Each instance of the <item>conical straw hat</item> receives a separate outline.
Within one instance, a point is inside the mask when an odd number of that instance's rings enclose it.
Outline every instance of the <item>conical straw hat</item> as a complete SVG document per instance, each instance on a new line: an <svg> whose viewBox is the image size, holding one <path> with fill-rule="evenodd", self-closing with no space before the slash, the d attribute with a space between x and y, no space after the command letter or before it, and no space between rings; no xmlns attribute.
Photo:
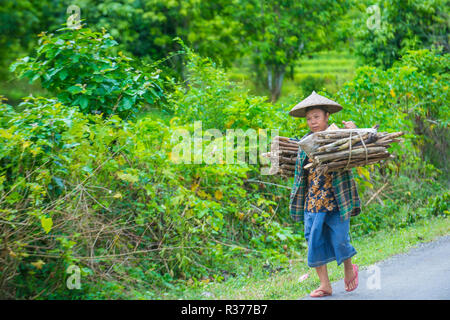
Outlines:
<svg viewBox="0 0 450 320"><path fill-rule="evenodd" d="M313 91L311 95L306 98L299 103L290 110L289 115L293 117L306 117L306 108L313 106L320 106L326 109L331 114L339 111L343 109L343 107L334 101L320 95Z"/></svg>

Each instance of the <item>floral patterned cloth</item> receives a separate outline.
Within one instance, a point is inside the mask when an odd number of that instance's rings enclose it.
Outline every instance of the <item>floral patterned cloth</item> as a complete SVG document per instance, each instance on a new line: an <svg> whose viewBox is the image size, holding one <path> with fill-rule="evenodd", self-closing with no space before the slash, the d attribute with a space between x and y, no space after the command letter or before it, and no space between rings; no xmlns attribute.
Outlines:
<svg viewBox="0 0 450 320"><path fill-rule="evenodd" d="M332 177L330 173L319 174L315 168L311 167L310 169L306 170L308 185L305 201L305 210L316 213L319 212L329 212L334 210L338 208L337 201L336 201L332 187ZM312 161L308 158L307 164Z"/></svg>

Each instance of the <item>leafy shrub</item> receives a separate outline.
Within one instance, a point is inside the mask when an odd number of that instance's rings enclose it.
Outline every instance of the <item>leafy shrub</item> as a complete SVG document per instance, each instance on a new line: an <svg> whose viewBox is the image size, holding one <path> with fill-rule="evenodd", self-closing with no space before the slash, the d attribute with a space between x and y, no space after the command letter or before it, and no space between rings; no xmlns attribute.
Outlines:
<svg viewBox="0 0 450 320"><path fill-rule="evenodd" d="M0 274L3 294L8 297L75 298L126 298L133 292L130 288L139 288L140 292L153 292L161 288L175 288L176 279L199 278L218 275L224 270L233 271L236 267L236 261L246 256L284 262L291 256L297 256L299 235L293 235L289 229L274 219L274 196L268 199L250 194L248 186L243 185L249 174L257 169L245 164L241 165L225 164L209 165L175 164L170 156L175 143L171 138L177 129L185 129L193 133L192 123L180 127L174 120L167 124L160 120L144 117L131 124L114 115L104 120L100 115L84 114L56 99L27 97L20 106L25 111L16 114L5 104L0 105L5 115L2 119L0 161L5 164L0 171L0 187L7 194L0 201L2 207L0 225L2 232L0 244L8 253L0 262L7 267ZM67 267L75 264L81 268L82 287L80 291L66 289ZM263 234L274 241L258 241ZM121 280L131 274L136 277L132 280ZM282 249L284 245L289 245L289 250Z"/></svg>
<svg viewBox="0 0 450 320"><path fill-rule="evenodd" d="M186 68L186 86L177 86L168 98L168 103L170 104L175 116L179 117L181 123L193 122L198 120L202 121L203 128L215 128L223 132L229 128L241 128L245 130L249 128L264 128L267 120L271 118L274 112L271 109L271 104L267 103L265 97L255 96L250 95L247 90L229 80L228 75L207 57L201 57L189 48L180 40L178 40L183 47L185 52Z"/></svg>
<svg viewBox="0 0 450 320"><path fill-rule="evenodd" d="M373 1L364 1L359 7L368 14L361 13L358 19L354 19L353 30L356 52L364 64L380 67L384 69L392 67L395 61L405 54L407 50L415 50L423 48L443 47L447 53L449 48L448 39L449 28L447 2L442 0L425 1L417 0L405 1L397 0L387 0L377 4L378 9L367 13L366 8L375 6ZM379 25L375 25L378 19ZM369 28L370 24L374 25Z"/></svg>
<svg viewBox="0 0 450 320"><path fill-rule="evenodd" d="M154 105L158 103L163 96L162 82L159 78L160 69L148 74L136 69L132 65L133 59L121 53L114 54L114 48L118 43L103 29L102 33L92 31L87 28L78 29L64 28L59 35L40 33L39 46L36 50L36 57L26 57L19 59L11 65L10 70L17 73L19 77L27 77L32 82L40 78L43 87L47 89L63 103L70 106L78 106L83 113L102 113L106 115L118 114L122 117L132 116L146 103Z"/></svg>
<svg viewBox="0 0 450 320"><path fill-rule="evenodd" d="M84 115L71 108L63 105L55 99L38 98L28 97L23 103L24 111L20 113L2 113L3 124L0 128L0 189L3 195L0 199L2 223L2 237L0 241L7 253L2 259L2 263L5 267L0 274L3 294L11 297L13 291L17 297L35 295L48 285L48 276L60 287L64 282L64 268L74 262L72 248L75 243L58 234L49 234L53 226L61 222L61 216L51 203L63 201L60 197L68 188L67 181L69 164L72 159L69 155L71 148L77 145L66 144L66 138L71 132L71 128L78 128L88 122ZM59 260L51 259L47 260L40 258L43 252L39 248L47 245L51 248L42 250L54 257L61 255ZM1 104L0 109L5 111L5 105ZM4 281L11 278L15 279L9 283ZM22 276L14 278L17 273ZM63 213L64 219L69 218Z"/></svg>
<svg viewBox="0 0 450 320"><path fill-rule="evenodd" d="M442 55L435 51L420 50L408 52L394 67L384 71L374 67L362 67L357 69L357 74L354 80L346 83L337 95L337 99L344 107L342 112L332 115L333 120L339 123L343 120L351 119L360 127L370 127L378 123L381 131L402 131L406 132L404 144L393 144L391 150L399 157L393 162L403 169L408 169L409 164L414 167L420 166L423 172L427 171L430 164L440 169L444 172L448 172L448 143L449 135L448 126L450 97L448 88L449 78L448 69L450 54ZM409 170L412 175L414 170Z"/></svg>
<svg viewBox="0 0 450 320"><path fill-rule="evenodd" d="M57 100L38 97L28 97L18 106L25 109L21 113L5 112L5 104L1 105L3 113L2 118L4 122L0 130L0 161L2 161L2 172L6 172L3 182L3 190L7 193L3 199L7 200L18 195L18 190L22 187L26 187L26 182L23 178L30 172L26 170L32 170L44 166L43 170L39 172L42 176L38 184L34 185L36 197L33 201L36 205L41 204L42 196L50 192L52 196L60 195L64 186L60 177L67 174L65 167L68 163L67 150L78 144L66 144L64 139L72 129L84 124L87 120L84 116L72 108L65 106Z"/></svg>
<svg viewBox="0 0 450 320"><path fill-rule="evenodd" d="M449 197L449 190L443 190L443 186L430 179L427 181L416 181L406 176L401 176L396 179L389 181L389 186L386 190L387 196L379 196L385 199L380 202L372 201L374 202L367 206L363 205L363 212L351 221L352 226L351 229L352 235L357 237L370 235L381 230L401 228L411 225L423 219L427 219L434 216L443 216L448 215ZM363 204L374 194L368 192L367 196L363 195ZM378 190L381 185L376 182L374 190Z"/></svg>
<svg viewBox="0 0 450 320"><path fill-rule="evenodd" d="M318 77L310 75L307 75L306 77L302 79L301 84L303 91L304 92L308 95L312 93L312 91L316 91L316 92L322 89L325 84L325 79L322 77Z"/></svg>
<svg viewBox="0 0 450 320"><path fill-rule="evenodd" d="M268 177L276 186L251 183L248 179L259 175L259 165L217 163L213 165L176 163L172 154L177 143L173 138L182 128L192 137L194 130L193 120L202 120L205 126L223 130L229 128L280 128L280 135L295 136L307 130L306 124L293 125L284 106L274 106L265 102L263 97L252 96L228 80L226 74L207 59L186 48L188 83L171 83L174 90L167 100L175 116L169 121L143 115L132 123L116 115L113 107L105 118L93 112L82 112L74 107L84 95L99 104L96 79L103 85L128 78L122 73L130 71L128 59L105 58L116 69L105 72L103 59L89 60L91 70L104 70L104 78L84 76L87 84L85 92L72 93L72 84L64 82L70 75L60 77L60 69L50 77L39 73L65 53L72 57L51 35L40 46L50 45L47 52L60 47L39 66L38 60L19 61L15 67L24 76L39 77L59 98L26 97L20 106L24 111L19 113L0 101L0 191L0 246L4 254L0 256L0 295L10 298L66 298L70 299L155 298L162 291L183 289L179 280L197 282L222 279L221 274L234 272L242 267L242 261L267 261L272 265L286 263L304 253L305 244L301 226L291 222L288 213L287 190L275 188L281 178ZM355 80L349 83L337 96L345 106L343 114L332 115L334 120L353 120L360 127L380 122L383 130L406 130L413 139L421 135L409 133L415 128L414 116L434 121L440 126L446 125L446 91L445 57L436 58L426 52L413 53L404 59L415 60L417 67L400 66L384 71L374 68L360 68ZM362 224L354 233L364 236L386 227L404 226L419 219L448 212L448 192L441 196L442 186L435 181L441 171L426 161L421 161L415 145L407 139L403 148L394 148L402 160L380 167L381 175L371 175L373 171L359 170L358 184L364 187L363 198L371 197L374 187L397 175L394 186L384 204L374 203L353 222ZM78 37L101 52L113 45L111 38L103 33L104 48L95 46L98 33L92 39L88 30L76 30L70 36ZM67 290L67 268L72 265L80 266L82 289ZM431 100L431 111L423 110L419 104L423 96ZM116 106L121 94L116 91L105 107ZM401 161L409 164L409 170L399 172ZM210 144L202 142L203 156ZM415 86L417 82L433 91ZM139 84L140 77L131 86ZM393 109L399 103L402 109ZM135 75L142 72L132 69Z"/></svg>

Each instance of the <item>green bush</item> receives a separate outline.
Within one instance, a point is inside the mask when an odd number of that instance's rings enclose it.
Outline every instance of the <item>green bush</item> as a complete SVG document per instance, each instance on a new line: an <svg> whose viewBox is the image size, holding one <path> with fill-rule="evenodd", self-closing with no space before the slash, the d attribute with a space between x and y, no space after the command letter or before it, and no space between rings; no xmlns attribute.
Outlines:
<svg viewBox="0 0 450 320"><path fill-rule="evenodd" d="M114 115L105 119L99 115L83 113L57 99L26 97L20 106L24 111L18 114L5 104L0 105L2 112L0 134L0 160L4 165L0 171L0 186L5 196L0 199L2 235L0 245L8 252L0 261L6 267L0 271L1 292L7 298L126 298L133 294L153 298L153 293L164 288L177 289L177 279L200 279L204 277L218 277L225 269L232 273L238 261L245 257L268 259L273 263L284 263L290 257L297 257L301 236L292 234L288 226L282 224L273 207L277 198L272 194L260 195L244 183L248 176L257 174L257 166L226 164L206 165L176 164L170 156L176 142L171 136L179 129L184 129L193 135L192 113L180 113L168 123L145 116L132 123ZM206 77L214 74L210 65L196 58L191 66L198 71L190 77L192 83L204 85L209 82L216 97L203 102L206 110L214 110L223 83ZM229 117L238 117L240 112L254 112L247 109L248 103L254 103L254 109L262 107L259 98L239 95L236 88L225 99L235 105L232 109L219 110ZM68 290L66 286L67 268L74 264L81 268L82 290ZM241 124L250 127L259 125L264 115L250 116ZM186 94L192 101L202 88L193 86L193 92ZM175 89L181 93L182 83ZM208 119L211 114L205 113L204 120Z"/></svg>
<svg viewBox="0 0 450 320"><path fill-rule="evenodd" d="M331 117L340 124L342 120L353 120L358 127L371 127L376 124L380 124L379 131L405 131L404 143L392 145L391 150L398 157L393 161L401 168L407 170L417 177L422 174L427 174L433 166L439 169L448 176L448 145L449 135L448 126L450 97L448 87L450 80L448 69L450 55L428 50L409 51L394 67L384 71L374 67L362 67L357 69L357 74L354 80L347 83L337 94L337 101L343 105L344 110ZM439 171L434 170L436 175Z"/></svg>
<svg viewBox="0 0 450 320"><path fill-rule="evenodd" d="M370 1L362 1L358 5L362 12L353 21L352 33L355 41L354 45L356 53L364 64L380 67L384 69L392 67L395 62L409 50L415 50L423 48L443 47L448 53L448 35L449 31L448 16L448 3L444 0L432 0L428 1L414 0L405 1L399 0L387 0L377 3ZM374 7L378 9L367 11L368 7Z"/></svg>
<svg viewBox="0 0 450 320"><path fill-rule="evenodd" d="M70 106L78 106L83 113L94 113L108 115L119 114L122 118L135 115L142 107L144 103L155 105L163 98L162 82L159 76L159 69L149 73L143 72L132 66L133 59L121 53L115 54L113 49L118 43L103 29L102 33L92 31L87 28L76 29L62 28L57 35L40 33L39 46L36 50L36 57L26 57L19 59L11 65L10 70L17 73L18 77L27 77L32 82L40 78L43 87L47 89L63 103Z"/></svg>
<svg viewBox="0 0 450 320"><path fill-rule="evenodd" d="M113 112L121 93L117 92L107 97L102 105L108 117L74 107L84 95L95 104L100 102L95 78L104 86L112 81L127 81L126 69L136 76L142 72L130 68L127 58L107 58L108 63L115 63L115 69L106 72L103 59L86 57L90 69L105 71L101 78L81 74L87 82L86 91L72 92L72 86L54 65L51 69L52 77L41 73L49 64L60 63L58 49L45 59L18 62L15 66L23 76L41 77L57 98L28 97L19 105L23 112L16 112L0 98L0 247L4 254L0 255L0 295L9 298L55 298L70 299L159 298L164 290L182 291L187 282L196 285L210 281L222 281L224 273L245 272L248 263L283 264L306 253L302 225L291 221L288 212L288 189L277 187L281 184L292 186L292 179L284 180L278 177L264 177L274 185L252 183L248 178L260 178L260 165L216 163L189 164L176 162L177 133L183 130L192 138L194 131L194 120L201 120L204 128L216 128L222 133L229 128L256 129L280 129L279 135L291 137L300 136L308 130L305 122L294 124L286 112L293 106L268 104L263 97L253 96L229 80L226 73L185 46L187 83L171 83L173 90L167 97L167 104L174 114L169 121L142 114L131 122ZM353 120L360 128L382 123L381 131L407 131L404 145L391 147L398 160L354 171L364 204L386 181L391 181L389 192L384 194L384 203L372 202L353 222L353 235L369 235L381 229L403 227L420 219L448 213L449 193L437 182L441 173L420 151L422 132L417 131L418 125L430 122L429 130L443 130L448 124L448 71L445 66L448 57L422 50L405 56L402 64L386 71L368 67L359 69L357 77L337 94L337 100L344 105L344 112L332 115L332 121ZM105 48L95 48L101 53L112 45L111 38L103 32L103 41L83 28L67 35L92 44L105 42ZM66 285L70 265L80 266L82 289L70 291ZM49 35L39 48L49 45L49 52L64 45ZM204 140L201 145L204 157L211 144ZM136 93L136 107L146 99ZM134 95L127 86L122 93ZM132 87L143 79L133 79ZM224 151L223 144L219 144L219 151ZM420 103L426 100L427 109Z"/></svg>
<svg viewBox="0 0 450 320"><path fill-rule="evenodd" d="M304 93L305 92L308 96L312 91L316 91L322 90L322 89L325 84L325 79L322 77L318 77L310 75L307 75L306 77L302 79L301 84Z"/></svg>
<svg viewBox="0 0 450 320"><path fill-rule="evenodd" d="M265 97L251 95L248 91L230 80L228 75L207 57L202 57L185 46L183 42L179 40L185 51L186 68L186 86L177 86L168 98L168 103L174 112L174 115L180 119L178 122L182 123L193 122L198 120L202 121L203 128L212 128L217 129L225 133L225 129L240 128L244 130L251 128L255 129L264 128L267 123L267 119L271 119L274 114L271 104L267 103Z"/></svg>
<svg viewBox="0 0 450 320"><path fill-rule="evenodd" d="M415 181L405 175L389 181L389 186L385 193L389 196L380 195L381 202L374 201L368 206L363 205L363 211L360 215L352 219L351 223L352 225L351 229L352 235L358 237L370 235L381 230L403 228L419 221L434 216L443 216L448 215L449 199L450 192L444 189L442 185L430 179L427 181ZM363 204L371 197L371 193L367 193L367 196L363 195ZM374 192L380 188L379 184L375 182Z"/></svg>

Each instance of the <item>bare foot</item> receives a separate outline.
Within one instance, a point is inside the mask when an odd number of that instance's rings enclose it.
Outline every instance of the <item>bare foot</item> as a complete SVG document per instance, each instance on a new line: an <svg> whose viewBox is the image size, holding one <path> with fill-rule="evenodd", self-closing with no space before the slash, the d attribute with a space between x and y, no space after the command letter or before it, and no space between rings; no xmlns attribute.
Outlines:
<svg viewBox="0 0 450 320"><path fill-rule="evenodd" d="M310 296L314 297L318 297L332 294L332 288L330 284L330 283L326 284L322 284L316 289L312 292L311 291Z"/></svg>
<svg viewBox="0 0 450 320"><path fill-rule="evenodd" d="M351 266L350 264L350 268L345 268L345 275L344 279L345 287L346 290L353 290L356 286L356 277L354 280L355 274L352 264ZM354 279L350 282L348 282L352 279Z"/></svg>

